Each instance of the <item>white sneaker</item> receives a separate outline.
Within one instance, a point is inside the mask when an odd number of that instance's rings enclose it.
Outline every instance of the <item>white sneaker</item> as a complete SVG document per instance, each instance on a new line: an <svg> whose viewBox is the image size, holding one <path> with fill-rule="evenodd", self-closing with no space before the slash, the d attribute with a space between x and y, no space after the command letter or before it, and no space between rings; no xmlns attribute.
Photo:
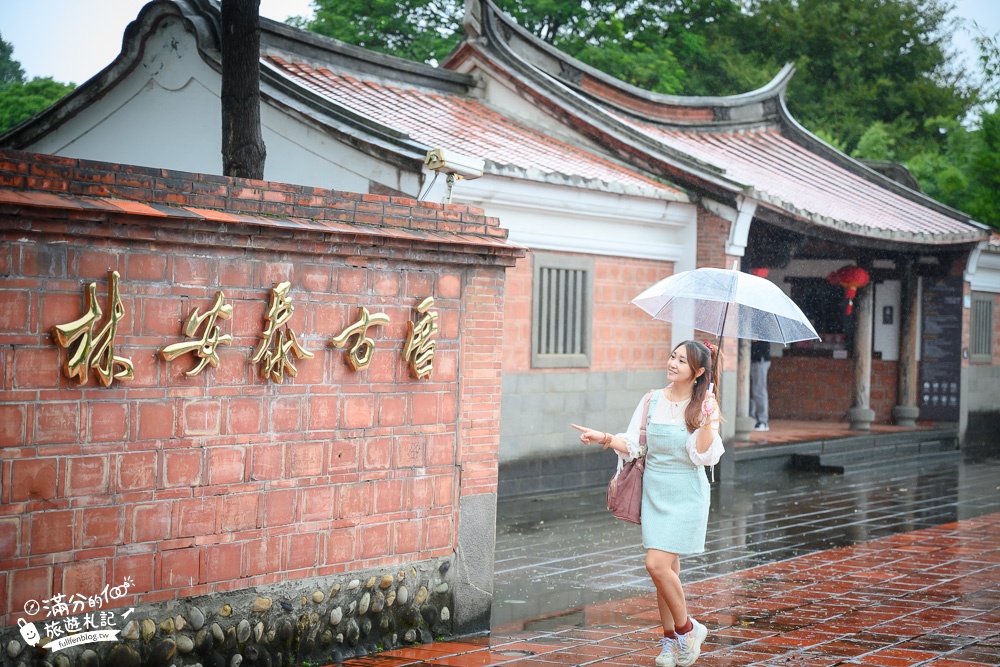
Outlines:
<svg viewBox="0 0 1000 667"><path fill-rule="evenodd" d="M691 667L700 655L701 646L707 637L707 628L692 618L691 621L693 626L692 630L685 634L678 634L677 639L678 651L677 649L676 664L680 667Z"/></svg>
<svg viewBox="0 0 1000 667"><path fill-rule="evenodd" d="M677 642L676 638L662 637L662 650L655 662L656 667L675 667L677 664L676 656Z"/></svg>
<svg viewBox="0 0 1000 667"><path fill-rule="evenodd" d="M761 422L756 424L753 430L756 431L769 431L769 426L765 423Z"/></svg>

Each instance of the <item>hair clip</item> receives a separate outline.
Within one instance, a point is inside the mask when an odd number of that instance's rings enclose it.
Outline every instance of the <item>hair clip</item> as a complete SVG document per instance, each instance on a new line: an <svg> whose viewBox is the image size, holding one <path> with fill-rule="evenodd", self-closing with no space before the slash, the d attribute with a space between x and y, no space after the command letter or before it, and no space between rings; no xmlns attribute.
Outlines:
<svg viewBox="0 0 1000 667"><path fill-rule="evenodd" d="M713 351L713 347L711 343L706 341L703 343L710 353L714 352Z"/></svg>

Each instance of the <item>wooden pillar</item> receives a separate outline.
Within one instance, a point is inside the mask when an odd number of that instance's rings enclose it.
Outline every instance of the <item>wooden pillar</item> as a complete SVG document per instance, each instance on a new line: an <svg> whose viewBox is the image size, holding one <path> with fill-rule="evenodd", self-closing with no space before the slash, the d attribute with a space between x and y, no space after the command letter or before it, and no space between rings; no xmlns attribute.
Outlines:
<svg viewBox="0 0 1000 667"><path fill-rule="evenodd" d="M750 339L740 339L738 350L737 383L737 408L735 426L735 439L741 441L747 441L755 423L749 415L750 393L750 385L751 343Z"/></svg>
<svg viewBox="0 0 1000 667"><path fill-rule="evenodd" d="M873 311L873 301L874 285L870 283L866 286L859 289L854 302L854 326L852 364L852 406L848 413L851 429L869 431L875 416L874 411L870 409L872 361Z"/></svg>
<svg viewBox="0 0 1000 667"><path fill-rule="evenodd" d="M897 368L897 404L893 410L894 421L898 426L915 427L919 412L917 401L918 376L917 347L918 281L914 269L913 260L907 260L902 281L899 357Z"/></svg>

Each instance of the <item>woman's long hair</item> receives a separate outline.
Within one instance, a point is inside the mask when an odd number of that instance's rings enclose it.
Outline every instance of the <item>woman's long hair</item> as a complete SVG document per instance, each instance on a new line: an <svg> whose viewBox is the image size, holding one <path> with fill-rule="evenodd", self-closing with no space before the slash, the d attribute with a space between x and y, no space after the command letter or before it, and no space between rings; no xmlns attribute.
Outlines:
<svg viewBox="0 0 1000 667"><path fill-rule="evenodd" d="M679 344L675 349L685 345L687 361L693 372L697 374L699 370L704 369L703 373L696 378L692 392L692 397L685 411L685 421L687 429L692 432L699 428L705 416L702 411L702 404L707 395L708 385L714 382L714 392L718 398L720 385L721 351L717 345L704 343L697 341L689 340Z"/></svg>

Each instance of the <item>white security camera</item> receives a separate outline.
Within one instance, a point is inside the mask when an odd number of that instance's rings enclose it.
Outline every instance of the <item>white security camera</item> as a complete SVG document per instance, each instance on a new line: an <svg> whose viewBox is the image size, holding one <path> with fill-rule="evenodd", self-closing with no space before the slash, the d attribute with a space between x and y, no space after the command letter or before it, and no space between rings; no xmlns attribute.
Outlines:
<svg viewBox="0 0 1000 667"><path fill-rule="evenodd" d="M425 165L430 170L471 180L482 177L484 172L485 160L459 154L439 148L428 151L425 160Z"/></svg>

